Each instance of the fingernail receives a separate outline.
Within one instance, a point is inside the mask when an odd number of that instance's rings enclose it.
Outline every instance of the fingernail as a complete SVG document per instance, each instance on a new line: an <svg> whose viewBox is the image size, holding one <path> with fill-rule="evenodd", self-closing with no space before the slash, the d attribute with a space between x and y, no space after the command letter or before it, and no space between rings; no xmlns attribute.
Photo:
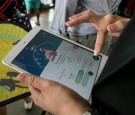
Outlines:
<svg viewBox="0 0 135 115"><path fill-rule="evenodd" d="M69 24L69 22L64 23L68 26Z"/></svg>
<svg viewBox="0 0 135 115"><path fill-rule="evenodd" d="M17 76L17 80L22 81L20 82L25 82L26 81L26 77L25 74L21 74L23 73L19 74L19 76Z"/></svg>
<svg viewBox="0 0 135 115"><path fill-rule="evenodd" d="M117 24L113 24L109 26L111 27L110 28L111 32L116 32L117 30Z"/></svg>
<svg viewBox="0 0 135 115"><path fill-rule="evenodd" d="M71 18L73 17L69 17L69 20L73 19Z"/></svg>
<svg viewBox="0 0 135 115"><path fill-rule="evenodd" d="M98 56L99 53L96 48L94 51L94 56Z"/></svg>

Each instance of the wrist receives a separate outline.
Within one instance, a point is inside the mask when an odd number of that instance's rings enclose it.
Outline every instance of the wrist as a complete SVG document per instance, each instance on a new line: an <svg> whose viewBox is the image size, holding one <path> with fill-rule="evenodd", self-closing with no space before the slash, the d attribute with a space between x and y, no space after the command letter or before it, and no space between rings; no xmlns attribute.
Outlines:
<svg viewBox="0 0 135 115"><path fill-rule="evenodd" d="M78 99L79 102L75 103L77 102L70 102L66 105L65 106L64 108L63 106L61 113L57 115L82 115L87 111L91 111L92 109L89 103L85 101L84 100L80 102Z"/></svg>

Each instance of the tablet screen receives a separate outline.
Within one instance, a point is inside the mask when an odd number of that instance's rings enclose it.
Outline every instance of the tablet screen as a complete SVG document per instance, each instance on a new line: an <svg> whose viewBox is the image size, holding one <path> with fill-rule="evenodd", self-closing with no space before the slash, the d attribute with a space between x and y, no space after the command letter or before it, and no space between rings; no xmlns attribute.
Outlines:
<svg viewBox="0 0 135 115"><path fill-rule="evenodd" d="M34 37L18 55L12 62L15 65L29 72L30 73L40 76L44 78L57 81L69 87L74 90L81 95L86 99L89 100L91 92L98 70L102 57L103 56L93 56L93 52L90 51L72 43L61 38L57 36L51 34L43 30L40 30Z"/></svg>

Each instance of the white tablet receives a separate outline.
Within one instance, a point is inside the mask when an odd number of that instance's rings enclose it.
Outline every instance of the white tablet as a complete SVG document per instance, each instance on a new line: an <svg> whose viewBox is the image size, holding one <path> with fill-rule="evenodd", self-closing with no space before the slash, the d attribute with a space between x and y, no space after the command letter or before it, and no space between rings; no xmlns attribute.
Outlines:
<svg viewBox="0 0 135 115"><path fill-rule="evenodd" d="M107 56L101 54L98 56L93 56L93 51L90 49L74 42L69 40L66 38L61 37L51 33L39 27L35 27L11 50L3 60L3 63L20 72L27 72L41 77L46 79L53 80L54 80L61 83L74 90L87 100L89 100L90 99L91 91L97 77L98 77L102 70L106 62L107 58Z"/></svg>

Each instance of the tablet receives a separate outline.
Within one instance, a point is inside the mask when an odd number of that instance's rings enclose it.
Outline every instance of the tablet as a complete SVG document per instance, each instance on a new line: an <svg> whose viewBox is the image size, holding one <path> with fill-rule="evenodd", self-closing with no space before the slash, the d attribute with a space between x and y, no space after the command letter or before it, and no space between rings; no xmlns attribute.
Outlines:
<svg viewBox="0 0 135 115"><path fill-rule="evenodd" d="M84 99L88 100L90 99L91 91L96 79L100 74L106 62L107 58L108 57L102 54L98 56L94 56L93 54L93 50L74 42L66 38L62 37L61 37L39 27L35 27L12 49L2 61L3 61L3 63L20 72L27 72L41 77L47 79L56 81L72 89L81 95Z"/></svg>

